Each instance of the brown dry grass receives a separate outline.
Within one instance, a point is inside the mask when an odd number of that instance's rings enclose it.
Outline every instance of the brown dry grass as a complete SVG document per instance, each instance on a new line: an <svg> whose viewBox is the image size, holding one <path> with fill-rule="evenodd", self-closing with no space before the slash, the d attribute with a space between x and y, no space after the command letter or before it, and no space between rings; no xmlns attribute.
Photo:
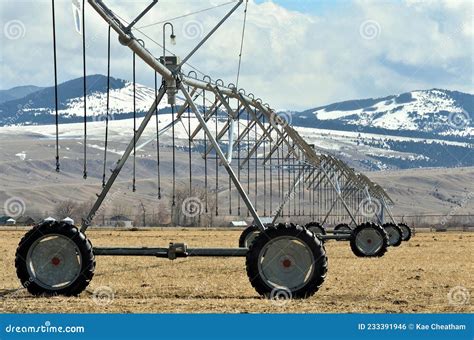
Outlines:
<svg viewBox="0 0 474 340"><path fill-rule="evenodd" d="M15 249L20 238L25 231L2 231L0 246L0 312L54 312L109 312L130 313L183 312L187 313L218 312L242 313L247 312L288 312L292 313L315 312L357 313L362 312L473 312L472 304L457 306L449 304L447 294L453 287L462 286L472 292L472 278L473 268L472 253L474 241L474 234L464 233L421 233L398 248L392 248L382 259L363 259L353 256L346 242L328 242L326 246L329 259L329 272L322 289L309 299L289 302L281 306L257 296L247 279L244 258L189 258L172 261L154 258L120 257L98 257L95 276L86 292L75 298L54 297L50 298L35 298L19 287L13 264ZM166 246L170 241L187 242L191 247L211 246L234 247L241 231L229 230L200 230L162 229L149 231L121 231L91 230L87 233L95 246ZM92 298L93 291L101 286L110 286L116 295L109 305L97 305Z"/></svg>

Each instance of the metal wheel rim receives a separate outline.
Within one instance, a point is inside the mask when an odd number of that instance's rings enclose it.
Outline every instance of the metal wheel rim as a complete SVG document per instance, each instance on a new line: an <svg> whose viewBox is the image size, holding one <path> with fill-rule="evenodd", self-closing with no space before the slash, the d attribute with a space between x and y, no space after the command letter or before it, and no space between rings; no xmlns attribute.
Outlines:
<svg viewBox="0 0 474 340"><path fill-rule="evenodd" d="M27 269L31 279L37 284L42 287L49 290L58 290L66 287L72 284L81 274L82 260L79 249L73 241L66 237L59 234L48 234L36 240L31 246L28 251L26 259Z"/></svg>
<svg viewBox="0 0 474 340"><path fill-rule="evenodd" d="M357 248L363 253L367 255L373 255L377 253L381 249L383 245L383 238L378 231L373 228L366 228L358 232L355 238L355 243Z"/></svg>
<svg viewBox="0 0 474 340"><path fill-rule="evenodd" d="M312 251L306 244L296 237L286 236L281 236L267 242L260 252L258 260L258 270L261 277L268 285L275 288L280 287L286 288L292 291L295 291L305 286L309 281L315 269L314 261Z"/></svg>
<svg viewBox="0 0 474 340"><path fill-rule="evenodd" d="M385 229L388 234L389 238L388 243L389 241L389 245L391 245L395 244L399 240L399 236L395 228L391 226L389 226L385 227Z"/></svg>
<svg viewBox="0 0 474 340"><path fill-rule="evenodd" d="M323 231L321 227L316 226L312 226L312 227L307 228L316 235L320 235L323 234Z"/></svg>
<svg viewBox="0 0 474 340"><path fill-rule="evenodd" d="M256 230L251 232L245 237L244 243L247 248L250 246L257 236L258 236L259 232L260 231Z"/></svg>
<svg viewBox="0 0 474 340"><path fill-rule="evenodd" d="M404 239L408 238L409 234L409 232L408 227L404 226L400 226L402 233L402 239Z"/></svg>

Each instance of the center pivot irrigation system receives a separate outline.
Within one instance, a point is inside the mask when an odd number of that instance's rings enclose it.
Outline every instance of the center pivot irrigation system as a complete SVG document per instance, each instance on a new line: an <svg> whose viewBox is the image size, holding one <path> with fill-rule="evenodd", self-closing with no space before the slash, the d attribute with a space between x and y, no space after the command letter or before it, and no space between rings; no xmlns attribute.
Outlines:
<svg viewBox="0 0 474 340"><path fill-rule="evenodd" d="M135 25L158 1L154 1L130 23L125 22L100 0L88 0L89 5L109 24L108 47L108 79L110 79L110 32L115 31L121 44L133 51L134 70L136 56L152 68L155 75L155 99L138 128L134 127L132 139L107 180L104 173L102 190L80 229L63 221L44 221L28 232L20 242L16 256L17 275L29 292L36 295L78 295L85 289L93 277L95 266L95 256L151 256L172 259L195 256L237 256L246 257L247 274L251 283L258 293L271 298L280 290L287 291L282 295L305 299L315 293L324 281L327 270L327 259L323 242L331 239L349 241L354 254L361 257L379 257L385 253L389 245L396 246L411 237L411 228L395 222L389 208L392 201L382 188L334 157L323 153L314 146L307 143L285 119L252 94L232 84L225 85L222 80L213 81L208 75L199 80L195 70L185 74L181 71L189 59L214 33L243 2L239 1L197 45L184 59L167 54L163 43L163 55L157 58L145 47L144 41L135 37ZM238 248L190 248L184 243L171 243L166 248L111 248L93 247L85 234L127 160L132 154L135 166L136 143L154 115L156 116L157 160L159 182L159 136L172 130L173 141L173 181L172 204L175 205L175 125L188 120L189 155L192 142L201 154L205 165L205 210L208 210L208 193L216 198L215 214L218 215L218 203L223 195L227 195L230 215L233 209L239 216L245 211L254 221L241 235ZM163 128L158 129L158 106L166 95L172 114L172 122ZM226 171L225 191L219 183L219 171ZM56 45L53 1L53 30L56 74ZM190 191L192 187L191 155L189 156ZM157 74L162 77L161 87L156 86ZM176 105L176 97L184 98L182 105ZM213 171L209 176L216 180L211 185L208 176L211 166ZM392 221L384 224L385 211ZM371 220L367 216L367 210L373 210ZM330 224L335 226L330 233L326 226ZM57 169L59 172L59 154L57 153ZM84 162L84 178L88 174ZM84 26L84 5L81 18ZM85 46L84 42L84 73L85 77ZM295 224L296 219L306 224ZM86 130L86 104L84 126ZM244 34L242 34L241 57Z"/></svg>

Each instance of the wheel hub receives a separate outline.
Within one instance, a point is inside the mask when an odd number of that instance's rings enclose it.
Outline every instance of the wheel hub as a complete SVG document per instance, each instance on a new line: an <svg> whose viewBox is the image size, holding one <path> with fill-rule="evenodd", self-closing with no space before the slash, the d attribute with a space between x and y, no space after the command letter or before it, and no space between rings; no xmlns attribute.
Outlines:
<svg viewBox="0 0 474 340"><path fill-rule="evenodd" d="M57 257L53 257L51 260L52 265L54 266L58 266L61 262L61 260Z"/></svg>
<svg viewBox="0 0 474 340"><path fill-rule="evenodd" d="M286 254L280 258L281 270L283 272L287 273L292 271L297 267L295 259L290 255L288 254Z"/></svg>

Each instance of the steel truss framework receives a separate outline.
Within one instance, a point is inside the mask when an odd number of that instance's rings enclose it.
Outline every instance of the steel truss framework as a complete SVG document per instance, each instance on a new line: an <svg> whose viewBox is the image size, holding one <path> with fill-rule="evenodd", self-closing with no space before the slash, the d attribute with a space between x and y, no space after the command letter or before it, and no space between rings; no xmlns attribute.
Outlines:
<svg viewBox="0 0 474 340"><path fill-rule="evenodd" d="M355 225L367 219L366 204L373 213L378 222L383 223L385 210L395 224L389 206L394 203L381 187L333 156L320 152L313 146L308 144L290 124L270 107L252 94L236 88L233 84L226 85L220 80L214 81L210 78L198 79L195 72L187 75L181 72L181 66L214 32L242 1L237 4L229 13L177 67L169 68L151 54L142 41L133 35L131 28L139 19L126 27L101 0L89 0L90 4L119 36L119 41L130 49L164 79L154 102L136 132L135 140L131 141L115 168L82 226L82 232L88 228L123 166L133 150L134 145L155 113L158 105L167 93L170 102L174 102L174 96L178 91L186 101L177 110L172 124L179 122L188 111L199 122L193 131L188 131L190 141L204 145L203 158L217 157L220 167L225 169L239 196L239 209L241 200L261 231L265 229L260 216L250 198L249 185L246 191L240 173L251 165L258 166L265 177L264 190L267 197L268 185L278 188L278 204L274 206L275 195L271 194L269 205L265 198L263 213L273 218L273 222L286 216L299 216L322 223L348 222ZM204 95L211 103L208 107L197 103ZM225 117L225 122L217 128L217 122ZM164 133L171 125L159 132ZM235 158L238 153L237 166Z"/></svg>

